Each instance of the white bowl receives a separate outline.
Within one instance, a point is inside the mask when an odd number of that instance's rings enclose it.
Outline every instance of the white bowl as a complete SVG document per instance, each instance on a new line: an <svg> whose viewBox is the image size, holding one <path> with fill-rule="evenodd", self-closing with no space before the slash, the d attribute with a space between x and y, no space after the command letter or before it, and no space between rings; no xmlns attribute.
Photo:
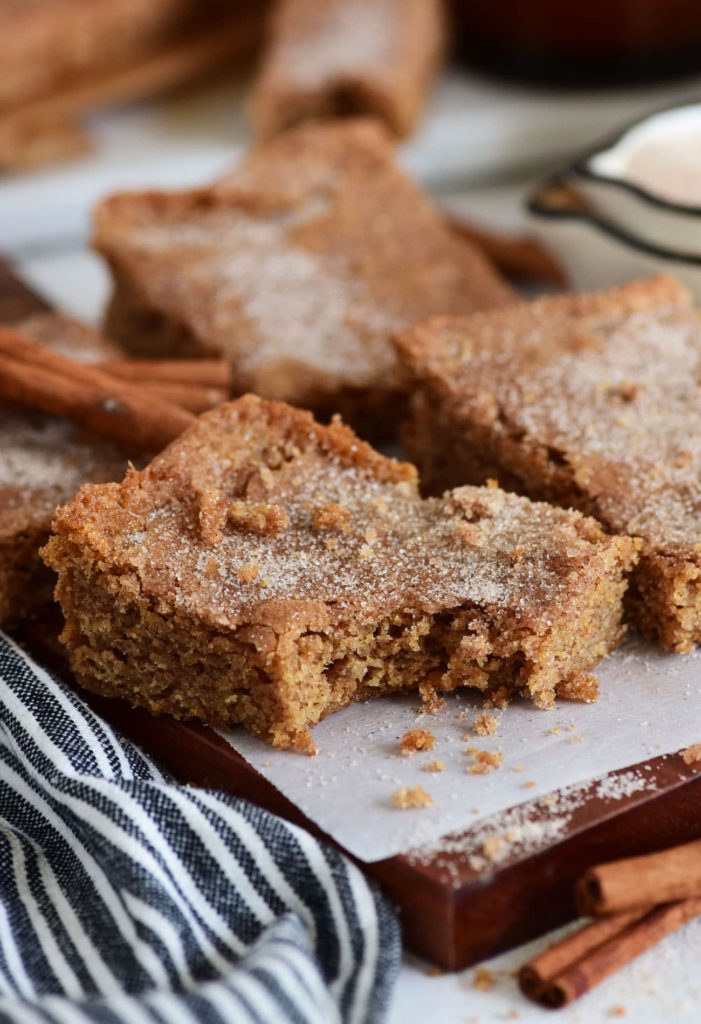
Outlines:
<svg viewBox="0 0 701 1024"><path fill-rule="evenodd" d="M701 254L701 102L667 108L641 118L569 166L568 171L576 181L577 188L606 219L652 245L693 254ZM644 186L630 165L633 158L646 150L649 160L652 147L658 151L659 171L668 175L684 173L688 182L690 169L700 197L697 205L682 198L688 190L677 182L676 190L668 180L666 192L653 190L648 180ZM697 145L698 154L698 174L695 157L690 161L689 144Z"/></svg>
<svg viewBox="0 0 701 1024"><path fill-rule="evenodd" d="M578 202L573 192L573 179L562 175L549 179L536 188L527 201L528 228L560 262L572 287L578 290L595 290L661 272L670 273L689 289L696 300L701 303L701 257L656 246L609 222Z"/></svg>

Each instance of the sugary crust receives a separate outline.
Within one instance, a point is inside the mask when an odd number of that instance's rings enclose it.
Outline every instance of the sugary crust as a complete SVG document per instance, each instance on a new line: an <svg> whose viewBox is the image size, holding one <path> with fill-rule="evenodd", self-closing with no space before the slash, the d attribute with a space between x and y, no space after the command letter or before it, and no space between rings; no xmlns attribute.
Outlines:
<svg viewBox="0 0 701 1024"><path fill-rule="evenodd" d="M138 354L223 355L231 360L236 393L248 391L311 408L321 416L340 411L368 436L384 421L385 432L391 433L402 403L390 333L435 312L461 313L512 300L513 294L476 250L455 237L431 204L395 164L393 146L378 124L352 120L340 124L304 126L254 150L245 162L213 187L182 193L148 193L114 195L98 206L95 218L95 245L109 262L116 287L108 312L107 333Z"/></svg>
<svg viewBox="0 0 701 1024"><path fill-rule="evenodd" d="M307 120L369 113L381 119L392 133L402 137L412 131L423 104L427 90L444 48L444 6L441 0L282 0L276 6L269 30L269 41L253 96L252 110L257 133L265 139Z"/></svg>
<svg viewBox="0 0 701 1024"><path fill-rule="evenodd" d="M128 460L114 445L84 436L71 424L46 416L5 407L0 410L0 626L13 625L47 601L51 590L50 578L38 555L39 548L47 541L55 508L72 498L79 486L87 481L101 481L121 478Z"/></svg>
<svg viewBox="0 0 701 1024"><path fill-rule="evenodd" d="M701 484L701 412L698 405L698 381L701 374L701 325L687 293L675 280L662 276L592 295L550 298L468 318L435 318L396 339L404 371L413 384L412 414L404 436L429 490L496 476L505 487L538 498L585 510L612 531L640 538L644 547L628 600L634 624L667 647L684 651L701 639L701 604L696 593L701 561Z"/></svg>
<svg viewBox="0 0 701 1024"><path fill-rule="evenodd" d="M67 622L65 637L74 670L87 685L153 709L224 725L240 722L277 745L308 745L308 727L338 707L374 694L430 686L436 691L472 684L496 699L523 691L542 704L551 703L561 682L588 670L619 641L624 574L635 558L635 544L606 536L592 520L487 488L462 488L438 501L419 499L414 468L379 455L338 422L324 428L303 411L247 396L206 415L140 473L132 472L120 485L86 486L57 516L44 559L59 572L58 596Z"/></svg>
<svg viewBox="0 0 701 1024"><path fill-rule="evenodd" d="M571 335L573 321L599 317L614 318L671 305L690 309L693 303L688 292L676 279L664 274L593 293L572 293L541 298L530 302L515 302L505 307L479 311L467 316L441 315L428 318L423 323L414 325L404 332L398 332L394 340L408 374L436 375L437 380L452 369L462 371L473 352L503 351L507 339L527 338L535 332L544 334L543 343L556 352L563 343L563 335Z"/></svg>

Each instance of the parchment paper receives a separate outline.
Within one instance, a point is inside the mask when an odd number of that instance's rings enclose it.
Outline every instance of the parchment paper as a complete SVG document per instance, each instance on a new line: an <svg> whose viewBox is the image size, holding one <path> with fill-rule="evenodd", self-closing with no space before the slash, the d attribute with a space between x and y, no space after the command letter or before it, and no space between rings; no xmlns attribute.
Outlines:
<svg viewBox="0 0 701 1024"><path fill-rule="evenodd" d="M598 668L602 695L594 705L560 702L553 711L540 711L523 701L497 712L500 722L497 735L475 736L471 726L480 709L480 695L466 690L450 699L438 714L417 714L418 696L382 698L336 712L316 727L313 734L320 752L314 757L275 750L238 729L223 736L265 777L343 847L365 861L379 860L436 841L447 833L471 827L491 815L561 787L579 783L701 741L701 654L677 655L663 653L635 637ZM398 742L406 730L419 727L429 729L437 739L433 752L401 756ZM420 785L435 800L433 806L399 811L391 797L399 787ZM504 753L502 766L484 776L466 772L474 757L465 752L468 746ZM445 763L443 773L426 772L426 763L438 759Z"/></svg>

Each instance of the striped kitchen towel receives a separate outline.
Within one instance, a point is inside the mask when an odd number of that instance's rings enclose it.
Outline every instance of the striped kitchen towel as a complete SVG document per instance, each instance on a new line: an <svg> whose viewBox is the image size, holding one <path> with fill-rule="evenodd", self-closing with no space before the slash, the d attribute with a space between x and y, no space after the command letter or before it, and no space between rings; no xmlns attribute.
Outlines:
<svg viewBox="0 0 701 1024"><path fill-rule="evenodd" d="M209 1022L323 1024L382 1021L399 963L400 943L397 920L387 903L350 862L303 831L244 801L215 792L174 785L140 751L117 736L99 717L0 634L0 1021L20 1024L101 1022L117 1024Z"/></svg>

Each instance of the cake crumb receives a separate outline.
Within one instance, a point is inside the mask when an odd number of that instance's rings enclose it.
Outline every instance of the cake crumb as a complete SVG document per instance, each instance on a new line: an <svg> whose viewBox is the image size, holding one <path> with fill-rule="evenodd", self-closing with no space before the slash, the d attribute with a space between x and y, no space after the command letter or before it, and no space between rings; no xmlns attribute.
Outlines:
<svg viewBox="0 0 701 1024"><path fill-rule="evenodd" d="M537 784L534 780L529 780L523 783L522 784L522 788L527 789L529 789L536 788Z"/></svg>
<svg viewBox="0 0 701 1024"><path fill-rule="evenodd" d="M476 523L461 521L456 524L454 528L454 533L458 541L464 544L471 545L477 545L481 542L482 536L482 531L480 526Z"/></svg>
<svg viewBox="0 0 701 1024"><path fill-rule="evenodd" d="M682 757L686 765L695 765L699 764L701 767L701 742L691 745L682 752Z"/></svg>
<svg viewBox="0 0 701 1024"><path fill-rule="evenodd" d="M437 773L444 771L445 766L443 760L435 760L430 762L424 766L424 770L428 772Z"/></svg>
<svg viewBox="0 0 701 1024"><path fill-rule="evenodd" d="M466 751L473 756L475 760L467 769L467 774L477 775L486 774L501 766L503 759L503 754L500 752L490 752L471 747Z"/></svg>
<svg viewBox="0 0 701 1024"><path fill-rule="evenodd" d="M480 736L492 735L497 732L499 725L499 717L485 712L478 715L474 722L474 729L476 734Z"/></svg>
<svg viewBox="0 0 701 1024"><path fill-rule="evenodd" d="M592 673L586 672L577 674L560 682L555 689L559 698L586 703L593 703L597 701L599 696L599 679Z"/></svg>
<svg viewBox="0 0 701 1024"><path fill-rule="evenodd" d="M350 532L352 519L351 512L347 507L335 502L316 506L312 511L312 527L318 532L331 532L346 533Z"/></svg>
<svg viewBox="0 0 701 1024"><path fill-rule="evenodd" d="M435 745L435 736L427 730L422 729L408 730L402 737L400 741L400 747L402 755L407 756L419 751L429 751L433 749Z"/></svg>
<svg viewBox="0 0 701 1024"><path fill-rule="evenodd" d="M422 702L420 710L431 714L436 714L445 707L446 703L445 699L438 696L435 687L429 681L424 681L419 686L419 694Z"/></svg>
<svg viewBox="0 0 701 1024"><path fill-rule="evenodd" d="M608 1016L612 1018L622 1018L627 1016L627 1008L623 1005L619 1004L612 1007L609 1011Z"/></svg>
<svg viewBox="0 0 701 1024"><path fill-rule="evenodd" d="M478 990L483 991L491 989L495 983L495 978L492 972L488 969L484 967L478 967L475 971L473 978L473 987Z"/></svg>
<svg viewBox="0 0 701 1024"><path fill-rule="evenodd" d="M223 495L217 489L209 489L197 494L198 515L200 535L204 543L211 546L217 546L223 538L223 530L226 520L226 503Z"/></svg>
<svg viewBox="0 0 701 1024"><path fill-rule="evenodd" d="M504 848L505 844L504 838L500 836L490 836L485 839L482 845L482 853L490 860L494 860Z"/></svg>
<svg viewBox="0 0 701 1024"><path fill-rule="evenodd" d="M233 501L229 507L228 514L228 519L233 528L263 536L274 536L286 530L290 524L289 517L286 511L277 505L266 503L255 503L244 501Z"/></svg>
<svg viewBox="0 0 701 1024"><path fill-rule="evenodd" d="M392 795L392 800L396 807L402 810L427 807L432 806L434 801L430 794L425 791L422 786L418 786L412 787L402 787Z"/></svg>
<svg viewBox="0 0 701 1024"><path fill-rule="evenodd" d="M254 581L259 576L260 568L254 563L250 562L242 565L237 571L238 578L244 583L249 583Z"/></svg>

